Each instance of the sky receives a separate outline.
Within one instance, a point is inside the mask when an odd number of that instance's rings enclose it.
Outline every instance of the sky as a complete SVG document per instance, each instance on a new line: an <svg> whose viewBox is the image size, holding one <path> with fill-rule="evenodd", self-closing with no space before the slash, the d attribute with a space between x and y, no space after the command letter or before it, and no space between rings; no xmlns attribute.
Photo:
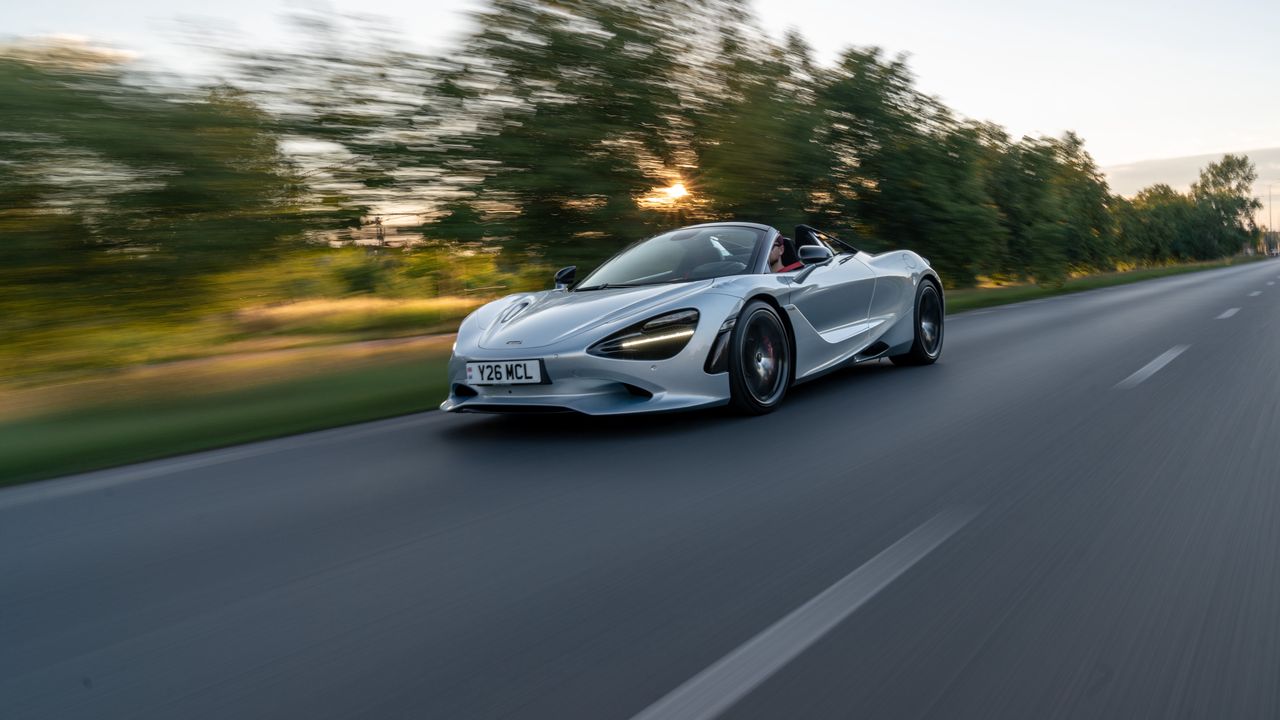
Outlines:
<svg viewBox="0 0 1280 720"><path fill-rule="evenodd" d="M861 0L756 0L754 7L765 29L776 36L793 27L807 38L820 62L830 64L847 45L879 46L892 53L907 52L920 89L939 98L963 116L996 122L1018 136L1076 131L1101 167L1134 169L1139 161L1208 155L1280 147L1280 7L1276 0L1221 0L1215 3L1180 0L1081 0L1040 4L1023 0L868 2ZM200 61L181 44L182 33L204 34L226 29L267 46L288 40L282 16L299 7L329 7L341 13L385 16L412 41L427 49L445 49L472 25L465 12L478 6L480 0L328 0L324 3L289 0L221 0L215 5L196 0L52 0L10 5L1 32L15 37L67 33L133 50L163 66L196 66ZM1259 170L1261 182L1280 179L1280 158Z"/></svg>

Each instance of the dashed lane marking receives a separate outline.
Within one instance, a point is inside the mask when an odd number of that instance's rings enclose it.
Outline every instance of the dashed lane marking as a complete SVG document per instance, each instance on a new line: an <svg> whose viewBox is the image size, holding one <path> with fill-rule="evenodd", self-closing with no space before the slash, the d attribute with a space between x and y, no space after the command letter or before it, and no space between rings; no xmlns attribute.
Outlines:
<svg viewBox="0 0 1280 720"><path fill-rule="evenodd" d="M978 509L956 507L942 512L893 544L842 579L692 678L635 716L632 720L710 720L728 709L822 637L887 586L970 522L978 514Z"/></svg>
<svg viewBox="0 0 1280 720"><path fill-rule="evenodd" d="M1116 385L1116 389L1130 389L1140 384L1170 363L1173 360L1188 349L1189 345L1178 345L1168 350Z"/></svg>

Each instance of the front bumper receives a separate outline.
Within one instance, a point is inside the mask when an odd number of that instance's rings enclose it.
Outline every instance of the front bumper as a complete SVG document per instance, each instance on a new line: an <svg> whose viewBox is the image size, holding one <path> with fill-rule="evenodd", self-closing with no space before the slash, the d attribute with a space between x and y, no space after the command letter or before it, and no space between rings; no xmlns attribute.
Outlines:
<svg viewBox="0 0 1280 720"><path fill-rule="evenodd" d="M450 395L439 408L449 412L482 412L505 413L538 412L576 412L591 415L608 415L685 410L726 404L729 399L728 373L708 374L704 366L719 323L705 323L676 357L659 361L618 360L587 355L586 351L538 353L537 349L496 351L471 348L464 353L456 349L449 362ZM541 359L550 382L546 384L514 385L470 385L466 383L466 362Z"/></svg>

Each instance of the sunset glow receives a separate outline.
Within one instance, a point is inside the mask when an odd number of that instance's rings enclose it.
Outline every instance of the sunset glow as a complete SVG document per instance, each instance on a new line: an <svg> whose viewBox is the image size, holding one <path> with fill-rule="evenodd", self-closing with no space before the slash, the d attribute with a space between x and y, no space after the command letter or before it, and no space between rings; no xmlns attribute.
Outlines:
<svg viewBox="0 0 1280 720"><path fill-rule="evenodd" d="M677 182L671 186L660 190L660 192L665 194L672 202L688 195L688 192L682 183Z"/></svg>
<svg viewBox="0 0 1280 720"><path fill-rule="evenodd" d="M639 205L646 207L668 207L673 206L685 198L689 198L691 194L682 182L678 181L667 187L655 188L647 195L639 199Z"/></svg>

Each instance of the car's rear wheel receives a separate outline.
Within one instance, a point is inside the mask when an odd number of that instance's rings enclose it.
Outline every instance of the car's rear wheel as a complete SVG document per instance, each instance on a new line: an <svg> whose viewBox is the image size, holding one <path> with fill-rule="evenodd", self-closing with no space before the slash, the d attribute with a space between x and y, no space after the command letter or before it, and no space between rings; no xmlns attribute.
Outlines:
<svg viewBox="0 0 1280 720"><path fill-rule="evenodd" d="M916 295L914 313L914 324L915 332L913 344L908 352L890 358L895 365L928 365L934 363L940 356L944 334L945 312L941 293L934 281L927 279L920 281Z"/></svg>
<svg viewBox="0 0 1280 720"><path fill-rule="evenodd" d="M791 382L792 370L791 348L785 328L776 310L765 301L752 301L740 313L733 331L729 364L731 403L736 410L747 414L758 415L770 412L781 403Z"/></svg>

